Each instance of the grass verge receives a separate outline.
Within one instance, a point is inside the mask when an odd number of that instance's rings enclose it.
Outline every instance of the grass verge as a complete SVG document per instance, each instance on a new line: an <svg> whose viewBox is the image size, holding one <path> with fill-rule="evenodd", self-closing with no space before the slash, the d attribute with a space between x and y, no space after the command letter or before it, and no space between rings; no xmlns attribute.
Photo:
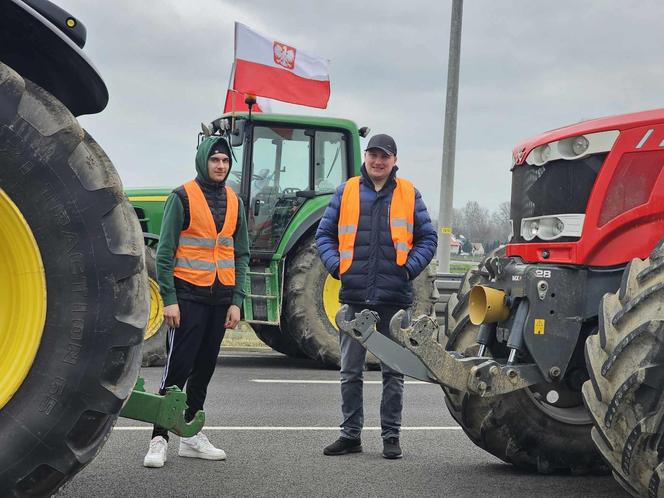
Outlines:
<svg viewBox="0 0 664 498"><path fill-rule="evenodd" d="M450 266L450 273L457 273L464 274L469 270L473 268L477 267L477 263L471 262L467 263L451 263Z"/></svg>
<svg viewBox="0 0 664 498"><path fill-rule="evenodd" d="M236 329L227 329L223 342L223 347L245 347L270 349L257 337L252 328L247 322L242 321L237 325Z"/></svg>

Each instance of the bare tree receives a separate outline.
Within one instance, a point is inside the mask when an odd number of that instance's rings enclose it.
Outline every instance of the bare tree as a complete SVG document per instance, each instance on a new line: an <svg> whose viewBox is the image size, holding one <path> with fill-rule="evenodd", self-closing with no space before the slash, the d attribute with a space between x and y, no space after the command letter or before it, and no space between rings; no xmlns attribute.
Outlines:
<svg viewBox="0 0 664 498"><path fill-rule="evenodd" d="M464 235L466 226L462 209L454 208L453 209L452 226L452 230L455 235Z"/></svg>
<svg viewBox="0 0 664 498"><path fill-rule="evenodd" d="M510 230L510 202L502 202L495 211L491 212L476 201L468 201L463 208L455 208L453 214L453 223L452 228L455 235L463 235L468 242L478 243L482 243L486 252L487 252L502 244L508 242Z"/></svg>
<svg viewBox="0 0 664 498"><path fill-rule="evenodd" d="M510 226L510 202L505 201L498 206L497 210L492 213L491 217L491 221L493 232L493 238L503 244L507 242L509 237L511 227Z"/></svg>
<svg viewBox="0 0 664 498"><path fill-rule="evenodd" d="M489 210L483 207L476 201L468 201L462 210L464 223L467 234L463 234L473 242L479 242L489 240L491 237L491 227Z"/></svg>

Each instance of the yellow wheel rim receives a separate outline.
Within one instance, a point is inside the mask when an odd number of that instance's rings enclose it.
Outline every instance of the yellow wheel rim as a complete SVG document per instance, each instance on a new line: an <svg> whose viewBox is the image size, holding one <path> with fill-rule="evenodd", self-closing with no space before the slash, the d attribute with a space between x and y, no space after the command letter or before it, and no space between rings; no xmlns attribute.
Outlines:
<svg viewBox="0 0 664 498"><path fill-rule="evenodd" d="M157 282L151 278L149 279L150 301L150 311L148 323L145 331L144 340L147 340L155 334L161 327L164 319L163 314L164 305L163 300L159 292L159 286Z"/></svg>
<svg viewBox="0 0 664 498"><path fill-rule="evenodd" d="M324 310L330 322L334 328L338 330L335 319L336 314L340 307L341 306L338 299L341 284L340 280L335 279L328 274L324 283L323 290L323 304Z"/></svg>
<svg viewBox="0 0 664 498"><path fill-rule="evenodd" d="M0 409L5 406L24 381L35 359L40 343L44 327L47 307L45 274L42 260L36 241L28 224L18 208L4 191L0 189L0 377Z"/></svg>

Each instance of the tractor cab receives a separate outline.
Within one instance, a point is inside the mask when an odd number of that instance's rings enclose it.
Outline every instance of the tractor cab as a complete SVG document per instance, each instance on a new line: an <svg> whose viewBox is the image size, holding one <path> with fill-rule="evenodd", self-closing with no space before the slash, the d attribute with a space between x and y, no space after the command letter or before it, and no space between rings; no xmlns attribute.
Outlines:
<svg viewBox="0 0 664 498"><path fill-rule="evenodd" d="M233 148L234 160L228 184L242 197L246 208L252 258L269 259L281 249L281 243L295 216L309 200L332 194L337 186L353 175L352 144L353 130L347 123L340 120L316 118L303 119L290 116L266 115L234 115L225 115L213 123L213 128L228 138Z"/></svg>
<svg viewBox="0 0 664 498"><path fill-rule="evenodd" d="M244 305L244 317L249 323L275 326L280 326L282 310L285 260L290 254L312 238L318 223L335 189L349 177L359 174L360 157L358 128L353 122L340 119L256 113L226 114L204 127L204 135L218 134L227 138L232 148L233 164L227 184L242 198L246 209L251 257L246 299Z"/></svg>

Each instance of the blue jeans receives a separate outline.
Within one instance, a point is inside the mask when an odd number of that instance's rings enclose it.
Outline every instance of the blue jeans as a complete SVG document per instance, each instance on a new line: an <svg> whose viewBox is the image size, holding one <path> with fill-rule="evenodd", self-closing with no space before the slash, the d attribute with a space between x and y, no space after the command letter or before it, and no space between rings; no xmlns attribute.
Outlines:
<svg viewBox="0 0 664 498"><path fill-rule="evenodd" d="M355 439L360 437L364 422L363 403L363 374L367 351L361 344L344 333L340 333L341 363L341 388L343 421L341 425L341 437ZM399 437L403 404L404 382L404 375L381 363L382 379L382 395L380 411L382 438ZM358 313L364 309L370 309L379 313L380 320L376 327L379 332L389 336L389 323L391 318L401 308L378 306L371 307L358 305L349 305L349 312L348 319L354 318L354 313ZM406 327L410 322L411 311L408 309L401 326Z"/></svg>

